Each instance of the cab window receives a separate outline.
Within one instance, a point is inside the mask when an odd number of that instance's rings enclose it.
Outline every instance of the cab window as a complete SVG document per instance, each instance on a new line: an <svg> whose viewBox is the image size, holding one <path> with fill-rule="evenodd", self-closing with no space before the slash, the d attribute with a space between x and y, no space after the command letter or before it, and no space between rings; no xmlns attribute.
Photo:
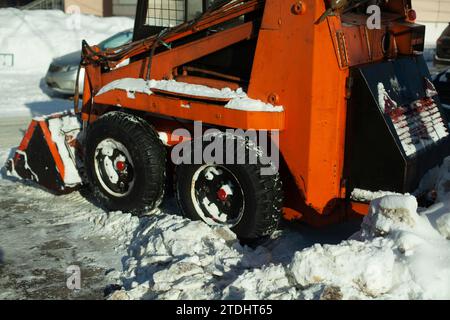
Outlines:
<svg viewBox="0 0 450 320"><path fill-rule="evenodd" d="M196 18L202 14L213 1L211 0L148 0L147 16L146 21L146 25L154 27L172 27L182 23Z"/></svg>
<svg viewBox="0 0 450 320"><path fill-rule="evenodd" d="M146 25L152 26L165 27L171 27L175 26L184 22L186 18L186 3L189 1L181 0L149 0L147 14Z"/></svg>

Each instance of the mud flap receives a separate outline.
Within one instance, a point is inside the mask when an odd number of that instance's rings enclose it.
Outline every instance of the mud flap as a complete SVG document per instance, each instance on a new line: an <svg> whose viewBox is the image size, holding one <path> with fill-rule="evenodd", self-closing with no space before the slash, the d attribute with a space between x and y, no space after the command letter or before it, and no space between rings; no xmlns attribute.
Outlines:
<svg viewBox="0 0 450 320"><path fill-rule="evenodd" d="M64 113L41 118L34 119L31 123L20 145L14 155L12 159L8 160L7 168L11 172L27 180L31 180L52 191L57 194L66 194L71 192L78 188L81 184L81 179L77 167L77 140L81 130L81 124L77 117L70 113Z"/></svg>
<svg viewBox="0 0 450 320"><path fill-rule="evenodd" d="M444 159L450 155L450 140L448 122L442 108L438 95L431 81L431 77L423 57L403 57L396 60L354 68L351 72L352 85L351 96L348 102L348 115L345 166L345 175L348 194L356 188L371 191L389 191L403 193L414 193L427 172L437 166L441 165Z"/></svg>

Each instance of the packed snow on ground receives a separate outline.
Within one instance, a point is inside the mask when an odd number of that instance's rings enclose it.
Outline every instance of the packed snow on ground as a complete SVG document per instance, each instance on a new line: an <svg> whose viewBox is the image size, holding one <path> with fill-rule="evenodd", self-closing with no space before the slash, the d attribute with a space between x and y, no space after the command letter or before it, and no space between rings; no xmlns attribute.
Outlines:
<svg viewBox="0 0 450 320"><path fill-rule="evenodd" d="M284 235L281 230L267 244L254 249L241 246L232 232L225 228L207 226L199 222L192 222L177 216L173 216L160 212L140 220L130 217L130 222L123 225L126 229L133 222L137 227L129 241L128 254L124 259L124 269L121 275L121 284L125 288L111 295L109 299L450 299L450 159L446 159L436 185L441 201L427 210L419 208L415 197L408 195L387 195L372 201L369 215L365 218L360 231L351 238L337 245L315 245L299 251L291 251L289 245L298 240L291 234ZM116 218L112 218L112 222L117 228ZM104 221L105 228L108 228L109 221ZM280 255L291 258L279 259Z"/></svg>
<svg viewBox="0 0 450 320"><path fill-rule="evenodd" d="M115 222L122 224L127 223L127 215L120 214L107 214L77 192L67 195L57 197L29 182L5 175L4 168L0 174L0 299L104 299L104 288L117 279L116 273L121 270L121 259L126 253L127 241L130 237L125 226L120 227L122 234L105 235L106 232L114 232ZM66 285L67 276L66 271L68 267L73 265L81 267L82 290L78 291L69 290ZM0 162L3 165L12 152L2 146L0 150ZM132 233L137 226L131 223L127 225ZM108 229L104 228L103 221L108 220ZM0 134L5 134L4 128L0 125ZM9 137L17 136L9 133Z"/></svg>
<svg viewBox="0 0 450 320"><path fill-rule="evenodd" d="M13 121L18 118L26 118L28 120L35 117L39 117L54 113L72 109L74 102L56 97L50 96L42 79L45 74L39 73L15 72L10 72L0 69L0 91L9 93L0 95L0 117L9 119Z"/></svg>
<svg viewBox="0 0 450 320"><path fill-rule="evenodd" d="M245 92L240 88L235 91L228 88L218 89L205 86L180 82L173 80L154 80L146 81L142 79L127 78L114 81L108 84L101 89L97 95L100 95L113 90L122 90L127 92L128 99L135 99L135 93L153 94L152 89L156 89L180 94L219 99L225 99L230 100L225 106L225 108L245 111L274 112L284 112L283 106L274 106L261 101L249 98Z"/></svg>

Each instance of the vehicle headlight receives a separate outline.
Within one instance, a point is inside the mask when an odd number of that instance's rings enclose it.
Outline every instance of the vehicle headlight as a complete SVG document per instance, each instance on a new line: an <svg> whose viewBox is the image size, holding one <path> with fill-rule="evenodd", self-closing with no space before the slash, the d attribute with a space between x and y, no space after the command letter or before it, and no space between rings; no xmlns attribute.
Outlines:
<svg viewBox="0 0 450 320"><path fill-rule="evenodd" d="M62 67L53 63L52 63L49 68L49 72L52 73L60 72L64 70L64 67Z"/></svg>
<svg viewBox="0 0 450 320"><path fill-rule="evenodd" d="M70 65L72 66L67 66L65 70L67 72L74 71L78 70L79 66L77 65Z"/></svg>

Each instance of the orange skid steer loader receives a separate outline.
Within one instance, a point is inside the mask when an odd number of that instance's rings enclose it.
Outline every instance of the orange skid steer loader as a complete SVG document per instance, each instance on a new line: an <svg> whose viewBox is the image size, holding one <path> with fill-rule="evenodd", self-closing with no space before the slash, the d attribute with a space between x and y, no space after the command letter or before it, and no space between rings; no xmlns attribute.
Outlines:
<svg viewBox="0 0 450 320"><path fill-rule="evenodd" d="M105 51L83 42L82 66L86 72L81 107L76 93L74 114L54 115L48 118L35 120L10 164L22 177L35 180L57 193L66 193L83 184L90 188L98 203L107 209L139 214L158 207L172 178L177 200L186 217L211 224L230 227L241 239L253 239L270 235L276 228L280 218L299 219L316 226L333 223L356 214L366 214L372 193L379 190L400 193L415 192L425 174L450 154L449 128L423 56L425 27L415 23L416 15L409 0L347 1L299 0L166 1L159 2L139 0L137 9L133 43ZM380 8L379 26L374 28L369 22L368 9ZM272 141L268 149L261 145L262 134L252 140L248 132L266 133ZM208 150L216 156L220 154L230 161L219 163L201 158ZM279 163L263 161L266 153L281 154ZM263 174L261 169L279 167L270 174ZM193 161L173 160L174 153L185 159ZM77 178L76 169L84 179Z"/></svg>

